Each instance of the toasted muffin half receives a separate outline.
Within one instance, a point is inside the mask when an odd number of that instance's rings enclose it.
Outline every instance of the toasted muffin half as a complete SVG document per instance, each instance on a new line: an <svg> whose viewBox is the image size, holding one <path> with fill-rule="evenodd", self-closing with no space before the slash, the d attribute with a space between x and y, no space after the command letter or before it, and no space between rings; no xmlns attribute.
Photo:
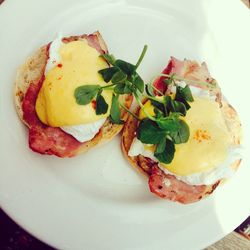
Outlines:
<svg viewBox="0 0 250 250"><path fill-rule="evenodd" d="M30 57L26 60L22 66L18 69L15 82L14 91L14 99L17 112L21 120L29 129L29 147L34 151L42 154L55 155L61 157L72 157L87 151L95 146L108 142L122 130L123 125L112 123L108 117L104 124L94 138L88 141L82 143L78 141L73 137L62 130L58 127L51 127L42 123L37 116L35 108L36 100L44 79L44 72L49 55L49 44L41 47ZM88 43L88 45L94 48L101 54L107 53L108 51L107 47L99 32L95 32L89 35L73 36L63 38L64 43L86 39ZM129 109L133 99L132 95L120 96L120 101ZM121 119L125 122L128 116L127 113L121 110Z"/></svg>

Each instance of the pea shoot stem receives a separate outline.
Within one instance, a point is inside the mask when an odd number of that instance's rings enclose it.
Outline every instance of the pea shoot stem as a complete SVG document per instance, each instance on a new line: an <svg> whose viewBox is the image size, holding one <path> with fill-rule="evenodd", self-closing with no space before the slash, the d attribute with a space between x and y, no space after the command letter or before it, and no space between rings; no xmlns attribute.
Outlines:
<svg viewBox="0 0 250 250"><path fill-rule="evenodd" d="M141 120L138 116L129 110L126 106L121 103L118 104L122 107L122 108L136 119L139 121Z"/></svg>
<svg viewBox="0 0 250 250"><path fill-rule="evenodd" d="M147 96L149 95L145 96L149 99L153 100L160 103L164 104L164 101L161 100L155 97L151 96Z"/></svg>
<svg viewBox="0 0 250 250"><path fill-rule="evenodd" d="M145 110L144 106L139 98L138 94L135 92L134 95L137 102L141 108L148 118L154 121L156 121L156 119L152 116Z"/></svg>
<svg viewBox="0 0 250 250"><path fill-rule="evenodd" d="M164 94L162 92L152 85L149 86L151 87L162 96L164 96Z"/></svg>
<svg viewBox="0 0 250 250"><path fill-rule="evenodd" d="M146 53L148 46L146 45L144 45L144 47L140 56L136 64L135 69L136 70L139 66L143 59Z"/></svg>
<svg viewBox="0 0 250 250"><path fill-rule="evenodd" d="M206 82L202 82L194 80L186 79L186 78L175 75L169 74L160 74L154 78L154 80L157 79L157 78L162 76L163 77L171 77L175 80L178 80L186 82L192 84L200 85L201 87L201 85L209 89L212 88L216 88L217 86L217 84L213 85L214 84L210 84ZM153 82L152 80L151 82Z"/></svg>
<svg viewBox="0 0 250 250"><path fill-rule="evenodd" d="M109 89L114 86L118 84L115 83L113 84L112 84L100 87L100 89Z"/></svg>

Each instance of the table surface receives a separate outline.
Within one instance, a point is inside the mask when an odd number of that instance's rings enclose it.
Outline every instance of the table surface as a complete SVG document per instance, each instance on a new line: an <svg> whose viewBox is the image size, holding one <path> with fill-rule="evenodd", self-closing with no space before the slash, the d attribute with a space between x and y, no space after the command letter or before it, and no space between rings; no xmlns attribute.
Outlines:
<svg viewBox="0 0 250 250"><path fill-rule="evenodd" d="M32 236L20 227L0 209L0 250L32 250L34 249L39 250L53 250L55 249L43 243ZM205 249L208 250L225 250L223 249L232 250L238 249L241 250L250 250L250 215L246 221L241 224L236 230L211 246ZM246 4L250 9L250 0L242 0ZM0 0L0 5L3 1L5 0Z"/></svg>
<svg viewBox="0 0 250 250"><path fill-rule="evenodd" d="M32 236L20 227L11 219L0 209L0 249L3 250L34 250L32 249L39 250L53 250L55 249L43 243ZM247 220L243 223L232 233L228 235L221 240L204 250L237 250L235 249L244 250L250 250L250 215Z"/></svg>
<svg viewBox="0 0 250 250"><path fill-rule="evenodd" d="M242 0L247 6L248 7L250 8L250 0Z"/></svg>

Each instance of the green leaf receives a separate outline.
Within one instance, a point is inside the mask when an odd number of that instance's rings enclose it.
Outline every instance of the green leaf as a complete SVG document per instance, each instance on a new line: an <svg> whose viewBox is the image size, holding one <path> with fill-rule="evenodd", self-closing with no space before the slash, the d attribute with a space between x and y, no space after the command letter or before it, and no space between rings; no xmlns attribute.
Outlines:
<svg viewBox="0 0 250 250"><path fill-rule="evenodd" d="M124 91L125 94L130 94L134 92L135 90L134 91L133 87L130 82L126 81Z"/></svg>
<svg viewBox="0 0 250 250"><path fill-rule="evenodd" d="M154 108L155 118L156 120L164 117L165 115L162 111L157 108Z"/></svg>
<svg viewBox="0 0 250 250"><path fill-rule="evenodd" d="M168 114L171 110L170 111L170 107L172 100L170 96L164 96L163 100L163 104L162 101L161 99L161 101L153 100L150 99L153 106L158 109L164 114L166 115L164 116L168 115Z"/></svg>
<svg viewBox="0 0 250 250"><path fill-rule="evenodd" d="M176 91L175 100L178 101L182 102L185 106L187 111L191 106L190 106L187 101L189 100L193 100L193 99L192 95L191 98L188 93L190 89L189 88L187 85L185 88L188 87L183 93L183 89L185 89L179 86L177 86ZM186 99L187 97L188 99L188 100Z"/></svg>
<svg viewBox="0 0 250 250"><path fill-rule="evenodd" d="M125 61L121 60L120 61L119 59L115 61L115 65L121 69L121 72L122 70L125 74L129 75L132 75L136 69L136 66Z"/></svg>
<svg viewBox="0 0 250 250"><path fill-rule="evenodd" d="M115 61L116 61L115 57L111 54L102 54L101 57L103 57L106 61L112 65L115 65Z"/></svg>
<svg viewBox="0 0 250 250"><path fill-rule="evenodd" d="M108 108L108 104L106 102L104 98L101 94L98 94L96 100L96 115L99 115L107 113Z"/></svg>
<svg viewBox="0 0 250 250"><path fill-rule="evenodd" d="M109 68L103 69L98 71L98 73L100 73L105 82L109 82L116 72L120 71L119 70L117 67L111 67Z"/></svg>
<svg viewBox="0 0 250 250"><path fill-rule="evenodd" d="M146 84L145 88L146 92L149 96L156 96L154 94L154 90L152 86L150 84Z"/></svg>
<svg viewBox="0 0 250 250"><path fill-rule="evenodd" d="M162 112L162 113L166 115L166 111L163 103L159 102L155 100L151 100L150 98L151 103L154 107Z"/></svg>
<svg viewBox="0 0 250 250"><path fill-rule="evenodd" d="M158 125L161 129L165 130L166 133L172 133L176 132L180 129L180 125L178 120L167 117L163 117L161 118L156 121Z"/></svg>
<svg viewBox="0 0 250 250"><path fill-rule="evenodd" d="M131 89L129 85L127 83L123 83L121 84L117 84L114 89L114 92L117 94L129 94L133 93L133 89Z"/></svg>
<svg viewBox="0 0 250 250"><path fill-rule="evenodd" d="M119 99L118 101L119 95L113 95L112 99L112 103L110 111L110 117L111 121L115 124L121 124L125 123L121 120L121 114L119 104Z"/></svg>
<svg viewBox="0 0 250 250"><path fill-rule="evenodd" d="M122 72L123 71L120 71L116 72L113 76L111 80L111 82L116 84L125 82L126 78L127 80L127 75Z"/></svg>
<svg viewBox="0 0 250 250"><path fill-rule="evenodd" d="M178 130L178 131L171 133L170 132L170 136L173 140L175 144L178 144L187 142L189 138L190 134L189 128L187 124L182 120L179 120L179 124L180 126Z"/></svg>
<svg viewBox="0 0 250 250"><path fill-rule="evenodd" d="M169 114L169 118L177 120L175 119L178 119L179 122L179 118L181 114L177 112L172 112Z"/></svg>
<svg viewBox="0 0 250 250"><path fill-rule="evenodd" d="M187 84L185 87L180 89L181 93L183 97L186 101L193 102L194 100L193 95L192 97L192 93L189 86Z"/></svg>
<svg viewBox="0 0 250 250"><path fill-rule="evenodd" d="M173 79L169 78L165 79L162 81L167 85L171 85L173 81Z"/></svg>
<svg viewBox="0 0 250 250"><path fill-rule="evenodd" d="M117 94L124 94L125 93L124 88L125 90L126 84L124 83L122 84L117 84L114 89L114 92Z"/></svg>
<svg viewBox="0 0 250 250"><path fill-rule="evenodd" d="M77 104L81 105L85 105L91 102L92 100L97 94L100 88L100 86L98 85L85 85L83 86L77 87L74 92L74 94Z"/></svg>
<svg viewBox="0 0 250 250"><path fill-rule="evenodd" d="M175 101L171 100L171 102L169 104L169 110L172 112L176 112L181 113L184 117L186 114L186 108L185 104L179 101Z"/></svg>
<svg viewBox="0 0 250 250"><path fill-rule="evenodd" d="M164 111L164 104L155 100L152 100L150 99L151 104L156 108L162 111L163 113Z"/></svg>
<svg viewBox="0 0 250 250"><path fill-rule="evenodd" d="M162 131L157 124L157 123L147 118L141 121L137 129L137 137L142 143L151 144L155 144L159 143L162 139L162 138L166 136L166 135L163 129Z"/></svg>
<svg viewBox="0 0 250 250"><path fill-rule="evenodd" d="M158 144L155 152L154 155L160 162L167 164L171 163L174 157L175 151L175 147L174 143L170 140L165 138L164 145L162 141L161 144ZM159 146L159 150L158 148Z"/></svg>
<svg viewBox="0 0 250 250"><path fill-rule="evenodd" d="M167 107L169 104L172 100L173 99L169 96L164 96L164 102Z"/></svg>
<svg viewBox="0 0 250 250"><path fill-rule="evenodd" d="M171 76L163 80L163 82L167 85L171 85L172 84L174 80L174 75L176 74L171 74Z"/></svg>
<svg viewBox="0 0 250 250"><path fill-rule="evenodd" d="M179 100L185 105L187 111L188 110L191 108L191 107L188 102L184 99L181 99L183 100Z"/></svg>
<svg viewBox="0 0 250 250"><path fill-rule="evenodd" d="M132 82L141 93L145 92L144 91L144 82L140 76L136 73L132 76Z"/></svg>
<svg viewBox="0 0 250 250"><path fill-rule="evenodd" d="M159 154L164 152L166 145L166 138L162 138L162 140L158 143L156 148L155 153Z"/></svg>

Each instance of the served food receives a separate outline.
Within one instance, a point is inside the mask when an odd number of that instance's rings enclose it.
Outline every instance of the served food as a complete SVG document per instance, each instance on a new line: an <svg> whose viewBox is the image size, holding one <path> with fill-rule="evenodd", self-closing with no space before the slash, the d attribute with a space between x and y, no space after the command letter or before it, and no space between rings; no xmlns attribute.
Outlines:
<svg viewBox="0 0 250 250"><path fill-rule="evenodd" d="M84 152L95 146L111 140L114 136L120 132L123 126L123 122L127 119L127 112L115 104L119 101L124 108L129 108L133 98L131 94L127 94L119 97L114 94L109 83L112 79L107 77L106 73L110 71L110 67L107 47L99 32L88 35L74 36L63 38L59 36L52 42L40 48L22 65L18 71L15 84L15 103L19 116L24 124L28 126L29 130L29 147L34 151L42 154L55 155L61 157L71 157ZM116 117L118 113L119 122L115 122L114 113L114 108ZM85 99L86 95L88 100Z"/></svg>
<svg viewBox="0 0 250 250"><path fill-rule="evenodd" d="M125 156L130 163L148 178L148 184L151 192L162 198L183 203L190 203L198 201L212 193L220 183L232 176L240 164L241 158L240 152L241 148L241 124L237 113L222 95L218 84L210 75L205 63L199 64L194 61L187 60L181 61L172 57L164 71L147 86L147 95L142 101L138 101L138 105L133 114L128 118L123 130L122 139L122 149Z"/></svg>
<svg viewBox="0 0 250 250"><path fill-rule="evenodd" d="M108 53L107 48L99 32L93 34L63 38L59 36L52 42L40 48L18 71L15 87L15 101L17 110L21 119L29 128L29 146L35 152L63 157L71 157L84 152L95 146L110 140L121 131L125 122L122 137L122 151L130 163L148 177L150 191L162 198L183 203L189 203L197 201L211 194L220 183L232 176L240 164L241 136L241 124L236 112L223 96L217 82L210 76L206 64L188 60L181 61L172 57L167 66L151 83L145 85L137 70L143 59L147 49L146 44L136 64L132 64L119 59ZM134 97L138 105L133 113L129 110Z"/></svg>

